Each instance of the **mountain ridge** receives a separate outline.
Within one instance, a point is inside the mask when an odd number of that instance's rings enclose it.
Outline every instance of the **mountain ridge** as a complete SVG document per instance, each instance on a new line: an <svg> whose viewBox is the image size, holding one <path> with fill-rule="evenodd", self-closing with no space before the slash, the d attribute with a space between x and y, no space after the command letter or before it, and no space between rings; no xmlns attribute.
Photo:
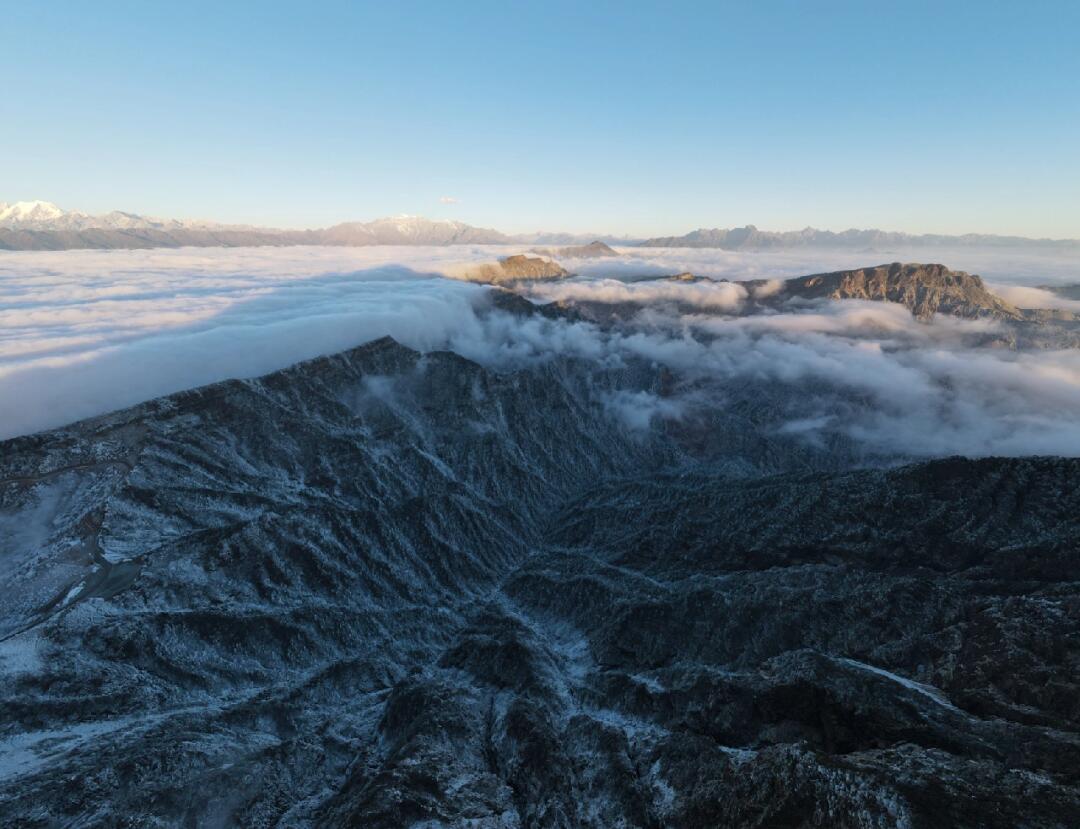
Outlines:
<svg viewBox="0 0 1080 829"><path fill-rule="evenodd" d="M251 380L226 381L0 445L0 528L10 540L0 561L11 599L0 607L0 820L7 825L202 825L326 827L431 825L503 827L837 826L836 815L853 815L850 826L1066 826L1080 807L1080 740L1077 554L1080 459L948 459L878 469L809 467L767 428L763 449L738 440L727 451L781 459L748 478L686 456L666 429L631 434L610 418L594 391L661 387L665 378L647 361L602 370L570 359L499 373L450 352L421 353L385 338ZM738 420L709 433L734 436L755 429L761 407L734 405Z"/></svg>
<svg viewBox="0 0 1080 829"><path fill-rule="evenodd" d="M0 203L0 250L113 249L194 246L343 245L354 246L402 244L406 245L509 244L580 247L589 255L588 248L596 243L632 247L712 247L730 250L778 250L800 247L867 249L910 246L994 246L1080 247L1080 241L1072 239L1037 239L989 234L941 235L853 229L837 232L808 228L798 231L763 231L752 225L731 229L699 229L680 236L640 238L595 234L544 232L511 234L454 220L405 215L339 223L323 228L301 230L218 223L199 220L161 219L120 211L95 216L75 211L66 211L46 201Z"/></svg>
<svg viewBox="0 0 1080 829"><path fill-rule="evenodd" d="M941 264L895 263L812 275L784 280L783 293L808 299L861 299L904 304L917 319L930 320L938 312L966 318L990 317L1000 319L1023 320L1021 311L989 291L979 276L952 270ZM764 286L766 282L755 282L750 286Z"/></svg>
<svg viewBox="0 0 1080 829"><path fill-rule="evenodd" d="M959 245L1080 246L1080 240L1039 238L990 234L913 234L904 232L854 228L838 232L822 230L810 227L795 231L762 231L752 224L737 228L700 228L680 236L652 237L641 242L639 247L682 247L715 248L730 250L771 250L804 247L871 248L877 246L926 246Z"/></svg>

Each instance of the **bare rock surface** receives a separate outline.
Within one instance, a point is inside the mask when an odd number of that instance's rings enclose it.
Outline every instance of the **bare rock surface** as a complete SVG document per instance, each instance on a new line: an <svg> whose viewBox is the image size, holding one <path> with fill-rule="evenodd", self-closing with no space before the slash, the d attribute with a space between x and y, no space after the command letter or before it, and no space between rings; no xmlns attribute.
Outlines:
<svg viewBox="0 0 1080 829"><path fill-rule="evenodd" d="M938 313L968 318L986 317L1019 320L1024 317L1019 310L987 290L979 276L951 270L940 264L896 263L886 265L800 277L784 281L784 294L809 299L858 299L899 303L909 308L914 316L921 319L930 319Z"/></svg>

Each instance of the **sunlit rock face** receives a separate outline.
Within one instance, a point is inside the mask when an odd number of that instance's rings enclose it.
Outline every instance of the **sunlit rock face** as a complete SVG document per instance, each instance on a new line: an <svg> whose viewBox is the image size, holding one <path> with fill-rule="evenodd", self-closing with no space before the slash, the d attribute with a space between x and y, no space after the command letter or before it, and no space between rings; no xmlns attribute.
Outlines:
<svg viewBox="0 0 1080 829"><path fill-rule="evenodd" d="M651 358L596 361L571 354L497 369L442 350L424 354L387 338L252 380L219 382L60 429L0 442L0 672L0 821L6 825L605 827L616 826L1070 826L1080 811L1080 560L1080 461L1057 458L943 459L913 464L836 435L815 442L788 428L807 393L749 380L724 387L724 404L683 416L672 409L681 379ZM537 308L516 294L498 294L494 311L536 320L574 319L574 307Z"/></svg>
<svg viewBox="0 0 1080 829"><path fill-rule="evenodd" d="M953 271L940 264L909 264L893 263L876 267L808 276L787 281L786 286L788 294L809 299L858 299L895 302L907 306L916 318L928 320L941 313L967 318L985 317L1018 320L1023 318L1020 311L988 291L979 277L960 271Z"/></svg>
<svg viewBox="0 0 1080 829"><path fill-rule="evenodd" d="M555 261L539 256L529 256L521 254L515 254L493 262L476 263L461 267L455 275L467 281L503 285L519 283L524 281L561 279L570 276L569 272Z"/></svg>

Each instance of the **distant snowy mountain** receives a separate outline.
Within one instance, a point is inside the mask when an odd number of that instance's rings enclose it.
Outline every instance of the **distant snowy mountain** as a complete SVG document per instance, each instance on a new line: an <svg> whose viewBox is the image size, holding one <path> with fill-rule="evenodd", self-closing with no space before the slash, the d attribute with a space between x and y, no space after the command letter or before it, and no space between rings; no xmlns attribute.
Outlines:
<svg viewBox="0 0 1080 829"><path fill-rule="evenodd" d="M912 234L875 230L824 231L811 228L782 232L760 230L752 225L731 229L699 229L684 235L642 239L607 235L542 232L509 235L495 229L477 227L455 220L435 220L413 215L400 215L363 222L347 222L316 230L288 230L194 220L163 219L120 211L97 215L64 209L48 201L22 201L9 204L0 202L0 250L39 250L140 248L192 246L211 247L301 245L333 245L340 246L498 244L561 246L586 245L595 242L621 246L719 248L731 250L772 250L799 247L840 248L870 251L919 246L1034 246L1072 250L1080 247L1080 241L1039 239L979 234L957 236Z"/></svg>
<svg viewBox="0 0 1080 829"><path fill-rule="evenodd" d="M607 245L622 246L635 246L641 244L643 240L639 237L592 233L576 233L540 231L515 235L513 241L533 245L586 245L598 241Z"/></svg>
<svg viewBox="0 0 1080 829"><path fill-rule="evenodd" d="M642 247L676 247L717 248L729 250L773 250L800 247L875 249L914 246L990 246L1017 245L1059 246L1074 247L1080 244L1077 240L1057 240L983 234L946 235L938 234L913 234L872 229L852 229L836 232L807 227L801 230L784 232L760 230L754 224L730 229L712 228L701 228L680 236L659 237L648 239L640 243Z"/></svg>
<svg viewBox="0 0 1080 829"><path fill-rule="evenodd" d="M56 223L65 216L65 212L54 204L43 201L23 201L12 204L0 203L0 226L13 227L38 226Z"/></svg>
<svg viewBox="0 0 1080 829"><path fill-rule="evenodd" d="M97 215L65 210L52 203L43 201L24 201L12 204L0 203L0 249L26 250L47 249L179 247L186 246L312 245L368 246L385 245L509 244L516 240L495 230L475 227L458 221L428 219L420 216L400 215L367 222L349 222L318 230L286 230L198 221L154 218L120 211Z"/></svg>
<svg viewBox="0 0 1080 829"><path fill-rule="evenodd" d="M81 231L95 229L118 230L150 230L209 229L254 230L251 226L226 225L213 222L154 218L121 211L114 211L100 215L92 215L79 211L65 210L51 202L36 200L17 202L13 204L0 203L0 227L16 230L45 231Z"/></svg>
<svg viewBox="0 0 1080 829"><path fill-rule="evenodd" d="M464 244L499 244L513 242L512 238L494 229L478 228L458 221L446 220L432 220L420 216L400 215L378 219L370 222L354 222L344 223L316 232L322 237L322 244L355 245L441 245Z"/></svg>

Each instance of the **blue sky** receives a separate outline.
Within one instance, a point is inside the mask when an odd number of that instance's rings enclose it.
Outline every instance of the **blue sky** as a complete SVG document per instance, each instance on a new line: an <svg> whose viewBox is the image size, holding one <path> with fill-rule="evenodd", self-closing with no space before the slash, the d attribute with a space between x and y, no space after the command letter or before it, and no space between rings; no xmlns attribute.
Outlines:
<svg viewBox="0 0 1080 829"><path fill-rule="evenodd" d="M511 231L547 229L657 234L748 223L771 229L877 227L918 232L989 232L1080 238L1080 3L577 3L449 2L310 3L5 2L0 4L0 48L5 68L0 141L0 201L40 198L92 213L117 208L150 214L303 227L405 212L458 219Z"/></svg>

